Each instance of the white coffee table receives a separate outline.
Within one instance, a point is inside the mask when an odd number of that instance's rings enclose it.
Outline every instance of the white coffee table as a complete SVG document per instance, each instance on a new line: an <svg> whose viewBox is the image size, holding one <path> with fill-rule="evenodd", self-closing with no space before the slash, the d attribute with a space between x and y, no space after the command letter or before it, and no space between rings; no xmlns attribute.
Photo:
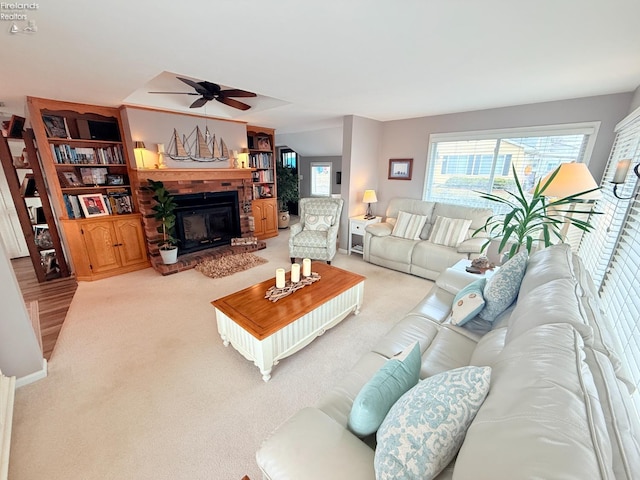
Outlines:
<svg viewBox="0 0 640 480"><path fill-rule="evenodd" d="M265 383L270 379L273 366L280 360L300 350L326 331L339 323L351 313L358 314L362 303L365 277L319 262L313 263L312 270L322 276L320 280L297 291L275 302L264 298L265 292L276 282L273 278L211 302L215 309L218 330L225 346L230 345L259 368Z"/></svg>

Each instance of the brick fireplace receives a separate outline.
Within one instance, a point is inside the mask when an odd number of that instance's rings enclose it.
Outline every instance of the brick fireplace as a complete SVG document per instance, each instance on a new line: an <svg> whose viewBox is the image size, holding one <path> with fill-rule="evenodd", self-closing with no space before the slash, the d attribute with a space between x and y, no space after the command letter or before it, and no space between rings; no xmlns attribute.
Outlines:
<svg viewBox="0 0 640 480"><path fill-rule="evenodd" d="M258 240L258 245L233 246L223 245L181 255L175 265L163 265L158 248L162 235L156 231L159 223L153 216L153 193L145 189L148 179L162 181L167 189L174 195L190 195L226 192L237 192L240 236L245 237L252 236L253 221L251 207L251 195L252 191L251 170L247 169L184 169L135 170L131 179L131 183L136 192L139 210L143 217L145 236L152 266L163 275L169 274L192 268L202 260L265 248L265 243Z"/></svg>

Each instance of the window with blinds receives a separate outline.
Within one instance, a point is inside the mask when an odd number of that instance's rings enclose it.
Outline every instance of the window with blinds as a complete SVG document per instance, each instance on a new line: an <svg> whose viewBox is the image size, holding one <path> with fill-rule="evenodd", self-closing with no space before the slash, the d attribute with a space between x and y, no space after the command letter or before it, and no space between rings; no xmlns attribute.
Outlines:
<svg viewBox="0 0 640 480"><path fill-rule="evenodd" d="M516 191L513 175L513 166L525 191L531 190L543 176L564 162L588 162L598 126L595 122L582 124L510 129L494 131L431 135L423 196L425 200L492 208L495 213L503 213L495 203L481 199L478 192L499 194L503 191Z"/></svg>
<svg viewBox="0 0 640 480"><path fill-rule="evenodd" d="M640 162L640 110L639 108L617 126L615 139L602 181L602 198L596 202L596 211L602 212L602 215L595 215L592 219L595 229L583 238L579 249L579 253L599 290L603 307L613 325L622 346L624 358L636 385L640 388L640 292L640 201L637 197L640 186L639 180L632 170L628 171L625 183L618 188L618 194L623 197L633 197L628 199L619 199L614 196L612 182L619 160L630 159L632 167ZM640 412L640 395L633 396Z"/></svg>

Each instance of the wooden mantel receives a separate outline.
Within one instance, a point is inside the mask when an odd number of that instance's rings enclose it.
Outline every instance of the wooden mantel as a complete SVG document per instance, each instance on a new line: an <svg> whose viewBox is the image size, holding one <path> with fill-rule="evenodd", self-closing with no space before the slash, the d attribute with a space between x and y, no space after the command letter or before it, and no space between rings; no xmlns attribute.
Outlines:
<svg viewBox="0 0 640 480"><path fill-rule="evenodd" d="M144 184L148 178L157 181L192 181L215 180L250 180L252 169L230 168L204 169L205 168L165 168L163 169L141 169L133 170L134 175L137 177L137 181L131 183Z"/></svg>

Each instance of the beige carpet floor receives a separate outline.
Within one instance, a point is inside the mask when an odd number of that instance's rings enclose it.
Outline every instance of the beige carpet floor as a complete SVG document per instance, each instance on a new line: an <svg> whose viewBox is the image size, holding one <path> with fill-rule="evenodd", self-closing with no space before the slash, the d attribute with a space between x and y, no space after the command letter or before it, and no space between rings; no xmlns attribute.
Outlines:
<svg viewBox="0 0 640 480"><path fill-rule="evenodd" d="M336 255L333 265L366 275L364 303L360 315L350 317L274 368L271 381L264 384L257 368L230 347L225 349L217 332L212 300L273 276L277 267L289 267L286 229L259 253L269 262L225 278L212 279L192 270L164 277L150 269L93 282L80 283L49 365L49 377L17 390L9 472L9 480L200 479L240 480L246 473L254 480L262 478L253 456L261 443L278 425L300 408L314 404L369 348L427 293L433 282L368 264L358 255Z"/></svg>

